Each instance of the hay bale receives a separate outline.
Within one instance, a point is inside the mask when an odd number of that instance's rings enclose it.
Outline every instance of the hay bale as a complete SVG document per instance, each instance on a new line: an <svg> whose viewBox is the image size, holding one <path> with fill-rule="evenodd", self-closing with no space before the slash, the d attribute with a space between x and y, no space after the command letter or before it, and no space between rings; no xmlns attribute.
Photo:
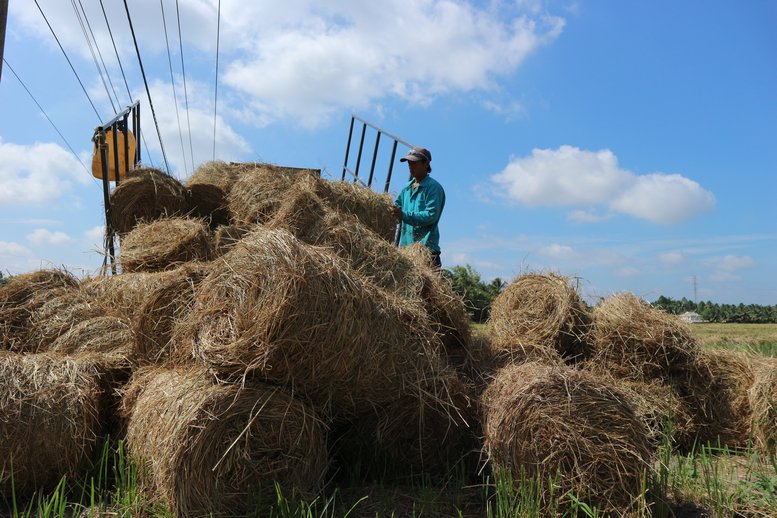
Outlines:
<svg viewBox="0 0 777 518"><path fill-rule="evenodd" d="M699 350L699 346L689 327L677 317L654 308L631 293L620 293L607 298L595 307L593 313L592 344L592 362L625 378L638 381L656 379L667 380L673 371L683 370L683 366L695 363Z"/></svg>
<svg viewBox="0 0 777 518"><path fill-rule="evenodd" d="M169 279L176 276L175 270L159 272L132 272L109 276L90 278L83 280L81 286L84 291L93 298L94 302L106 308L112 314L134 321L138 315L146 297L157 288Z"/></svg>
<svg viewBox="0 0 777 518"><path fill-rule="evenodd" d="M41 270L16 276L0 286L0 349L26 351L30 320L33 314L37 310L50 299L56 296L65 289L78 287L78 281L68 272L57 270Z"/></svg>
<svg viewBox="0 0 777 518"><path fill-rule="evenodd" d="M754 381L748 392L750 406L752 413L753 436L758 449L768 454L773 455L777 453L777 360L763 362L754 373Z"/></svg>
<svg viewBox="0 0 777 518"><path fill-rule="evenodd" d="M624 512L641 493L643 476L649 468L651 452L647 430L622 393L613 387L580 370L529 363L521 365L511 365L499 371L483 396L485 419L485 448L495 472L507 470L516 482L525 477L533 478L546 495L550 493L549 481L557 476L555 497L570 493L606 512Z"/></svg>
<svg viewBox="0 0 777 518"><path fill-rule="evenodd" d="M91 318L107 315L111 312L94 301L85 291L79 288L69 288L47 301L31 315L27 350L31 352L41 352L49 350L56 339L80 323Z"/></svg>
<svg viewBox="0 0 777 518"><path fill-rule="evenodd" d="M166 363L176 354L176 346L172 336L175 325L187 314L194 302L198 286L207 274L208 270L204 264L192 263L183 266L164 279L145 296L133 326L137 343L138 360L143 363Z"/></svg>
<svg viewBox="0 0 777 518"><path fill-rule="evenodd" d="M488 323L490 329L494 346L499 349L514 350L528 347L543 346L557 350L562 357L572 360L580 359L588 352L587 335L592 319L569 278L554 274L528 274L515 278L493 302Z"/></svg>
<svg viewBox="0 0 777 518"><path fill-rule="evenodd" d="M156 271L169 270L189 261L209 261L213 255L212 239L208 227L201 220L185 218L166 218L147 223L139 224L121 240L120 261L124 272Z"/></svg>
<svg viewBox="0 0 777 518"><path fill-rule="evenodd" d="M189 205L193 215L208 222L211 228L229 224L231 219L227 201L227 197L237 179L240 177L241 165L230 164L220 161L211 161L201 165L195 170L186 183Z"/></svg>
<svg viewBox="0 0 777 518"><path fill-rule="evenodd" d="M50 351L62 354L95 353L103 353L106 357L110 357L128 365L135 360L136 356L135 336L129 322L125 319L113 316L98 316L82 321L55 339L51 346Z"/></svg>
<svg viewBox="0 0 777 518"><path fill-rule="evenodd" d="M165 217L186 214L188 210L187 198L185 193L185 189L179 181L159 170L151 168L141 168L134 171L134 175L125 181L121 182L111 194L111 227L120 234L128 233L139 223L143 222L147 223Z"/></svg>
<svg viewBox="0 0 777 518"><path fill-rule="evenodd" d="M367 188L357 184L339 181L330 182L321 179L317 184L317 194L326 204L344 214L351 214L362 224L370 229L386 241L393 242L397 221L392 212L393 200L389 194L379 194Z"/></svg>
<svg viewBox="0 0 777 518"><path fill-rule="evenodd" d="M256 383L225 385L214 384L204 370L164 370L151 368L137 372L125 395L125 411L128 417L127 443L129 451L146 469L148 491L172 511L175 516L240 516L275 501L275 483L279 484L284 495L299 494L310 497L322 482L328 463L323 425L313 411L278 388Z"/></svg>
<svg viewBox="0 0 777 518"><path fill-rule="evenodd" d="M220 226L215 230L213 241L214 257L218 257L228 252L231 247L242 239L246 234L250 232L250 227L238 225L229 225L227 226Z"/></svg>
<svg viewBox="0 0 777 518"><path fill-rule="evenodd" d="M103 426L100 418L106 407L104 380L107 370L103 361L96 356L67 357L52 353L26 354L0 352L0 446L0 492L8 501L11 497L11 463L13 467L13 480L17 499L36 490L51 491L64 474L71 481L81 482L99 450Z"/></svg>
<svg viewBox="0 0 777 518"><path fill-rule="evenodd" d="M227 198L229 209L236 224L243 224L264 223L272 217L280 205L285 192L299 179L317 175L317 171L283 167L267 164L245 164L241 170L241 174L233 186Z"/></svg>
<svg viewBox="0 0 777 518"><path fill-rule="evenodd" d="M259 228L245 238L217 262L202 284L192 310L176 330L177 337L190 343L192 353L220 376L237 377L252 373L289 387L311 399L324 411L346 412L366 409L395 400L401 394L416 393L420 380L431 377L445 364L440 354L441 344L430 328L425 314L394 300L386 293L352 272L345 263L325 250L304 244L286 232Z"/></svg>

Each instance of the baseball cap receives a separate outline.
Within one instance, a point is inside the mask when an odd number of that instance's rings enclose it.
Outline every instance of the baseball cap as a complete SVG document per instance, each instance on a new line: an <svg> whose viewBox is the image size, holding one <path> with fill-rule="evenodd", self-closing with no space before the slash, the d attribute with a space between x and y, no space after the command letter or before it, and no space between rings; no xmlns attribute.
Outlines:
<svg viewBox="0 0 777 518"><path fill-rule="evenodd" d="M416 162L414 161L424 160L428 162L432 160L431 154L429 150L425 148L421 147L413 147L406 156L400 159L401 162L409 161Z"/></svg>

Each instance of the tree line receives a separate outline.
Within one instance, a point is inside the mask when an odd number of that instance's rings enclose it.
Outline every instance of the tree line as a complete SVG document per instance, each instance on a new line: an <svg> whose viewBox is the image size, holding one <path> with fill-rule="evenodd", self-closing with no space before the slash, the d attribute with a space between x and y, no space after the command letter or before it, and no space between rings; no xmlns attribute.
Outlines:
<svg viewBox="0 0 777 518"><path fill-rule="evenodd" d="M652 303L653 306L677 315L690 311L698 313L704 320L717 323L777 323L777 305L768 306L753 304L720 304L706 301L695 302L684 298L677 300L662 295Z"/></svg>
<svg viewBox="0 0 777 518"><path fill-rule="evenodd" d="M709 301L694 302L684 298L677 300L662 295L650 305L676 315L691 311L698 313L705 320L716 323L777 323L777 305L767 306L752 304L720 304ZM503 291L507 284L500 277L488 282L483 281L479 273L469 265L464 266L456 266L443 270L444 276L450 281L455 292L462 296L472 320L479 323L485 322L488 318L492 302L496 296Z"/></svg>

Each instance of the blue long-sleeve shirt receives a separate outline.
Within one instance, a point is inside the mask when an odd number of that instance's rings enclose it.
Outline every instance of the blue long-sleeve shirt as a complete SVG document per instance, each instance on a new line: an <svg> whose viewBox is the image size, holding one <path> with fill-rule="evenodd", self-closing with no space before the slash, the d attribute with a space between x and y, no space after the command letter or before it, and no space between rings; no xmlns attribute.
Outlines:
<svg viewBox="0 0 777 518"><path fill-rule="evenodd" d="M445 204L445 193L443 187L435 180L427 175L414 190L412 186L415 180L410 181L399 194L394 203L402 210L403 214L400 226L400 246L408 246L416 242L420 242L434 252L440 252L438 223Z"/></svg>

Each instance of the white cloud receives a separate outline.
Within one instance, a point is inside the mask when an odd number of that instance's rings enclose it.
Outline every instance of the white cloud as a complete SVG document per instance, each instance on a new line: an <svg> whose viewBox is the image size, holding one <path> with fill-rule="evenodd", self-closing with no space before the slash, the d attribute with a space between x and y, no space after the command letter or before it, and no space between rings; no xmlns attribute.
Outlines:
<svg viewBox="0 0 777 518"><path fill-rule="evenodd" d="M678 175L651 174L637 177L635 184L629 189L623 192L611 203L611 207L617 211L656 223L665 224L671 224L687 220L697 215L713 211L715 204L715 199L712 193L703 189L697 182Z"/></svg>
<svg viewBox="0 0 777 518"><path fill-rule="evenodd" d="M717 269L728 272L732 272L743 269L754 267L756 262L749 256L743 256L727 255L722 257L716 258L711 261L712 263Z"/></svg>
<svg viewBox="0 0 777 518"><path fill-rule="evenodd" d="M31 263L34 262L34 254L27 248L15 242L0 241L0 267L5 275L6 272L15 273L30 270Z"/></svg>
<svg viewBox="0 0 777 518"><path fill-rule="evenodd" d="M543 256L555 259L568 260L572 260L578 257L578 255L573 248L565 245L556 244L552 244L538 249L538 253Z"/></svg>
<svg viewBox="0 0 777 518"><path fill-rule="evenodd" d="M36 143L32 145L20 145L0 140L0 204L6 205L19 204L42 204L56 201L77 182L83 185L89 184L92 180L91 174L84 170L84 166L68 151L54 143Z"/></svg>
<svg viewBox="0 0 777 518"><path fill-rule="evenodd" d="M575 210L568 214L567 219L570 221L577 223L597 223L605 220L610 218L610 216L597 214L591 211L581 210Z"/></svg>
<svg viewBox="0 0 777 518"><path fill-rule="evenodd" d="M531 207L552 206L600 205L611 211L626 214L656 223L667 224L678 223L714 209L715 199L712 193L704 189L696 182L677 174L656 173L645 175L637 175L620 167L614 153L607 149L594 152L563 144L559 149L534 149L530 157L512 158L503 171L490 178L507 198ZM580 222L593 222L605 218L589 210L577 210L569 215L569 219Z"/></svg>
<svg viewBox="0 0 777 518"><path fill-rule="evenodd" d="M626 266L616 270L615 273L618 277L633 277L639 275L640 271L636 268L631 266Z"/></svg>
<svg viewBox="0 0 777 518"><path fill-rule="evenodd" d="M30 257L33 255L31 251L22 245L12 242L0 241L0 258L5 259L12 256L21 256Z"/></svg>
<svg viewBox="0 0 777 518"><path fill-rule="evenodd" d="M36 245L45 245L56 246L66 244L72 241L72 238L63 232L59 231L52 232L43 228L38 228L27 236L27 240Z"/></svg>
<svg viewBox="0 0 777 518"><path fill-rule="evenodd" d="M658 255L660 263L671 265L678 264L684 261L685 257L683 253L677 252L665 252Z"/></svg>

